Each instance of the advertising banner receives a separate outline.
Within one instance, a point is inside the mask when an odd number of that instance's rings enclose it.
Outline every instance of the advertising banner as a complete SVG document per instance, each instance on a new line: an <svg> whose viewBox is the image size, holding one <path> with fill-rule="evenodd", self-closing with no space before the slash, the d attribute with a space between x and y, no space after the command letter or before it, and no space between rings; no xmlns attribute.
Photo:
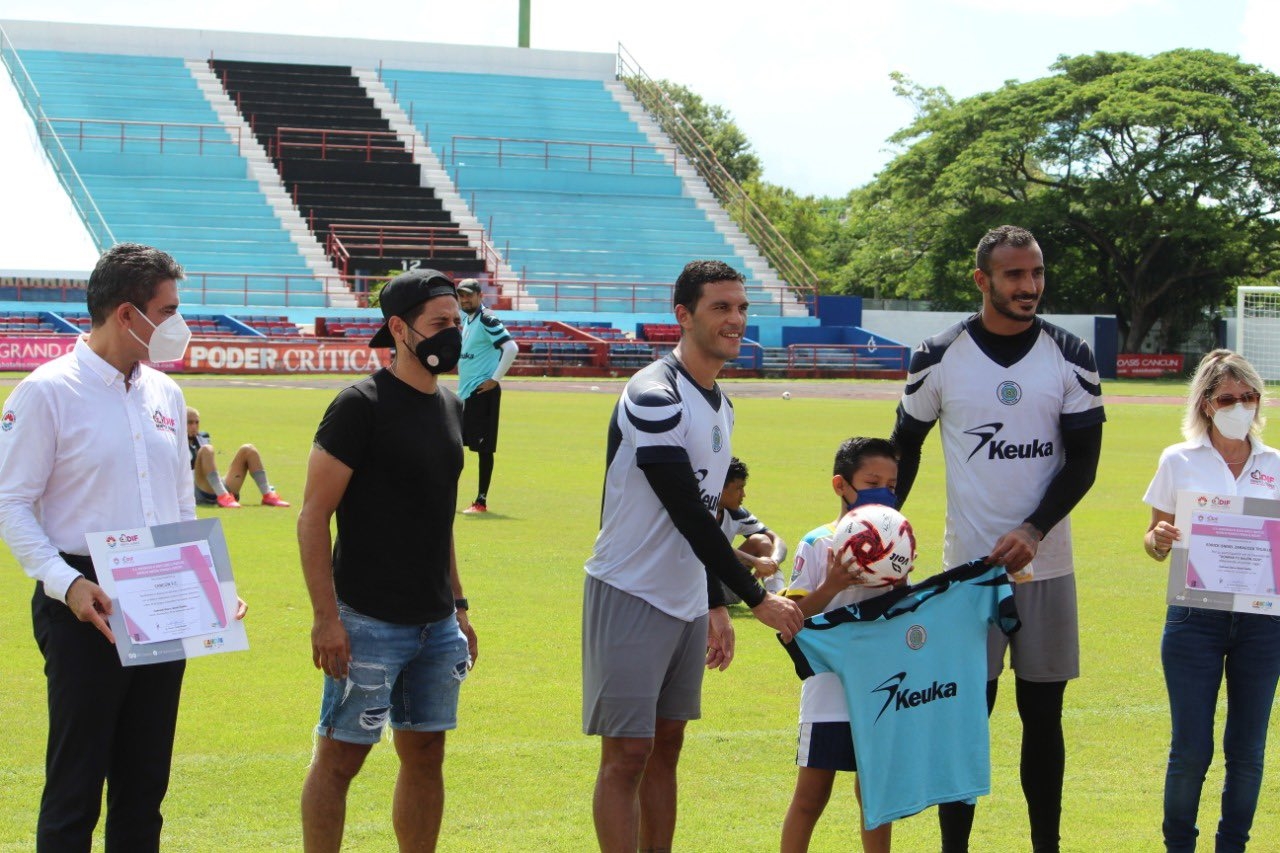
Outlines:
<svg viewBox="0 0 1280 853"><path fill-rule="evenodd" d="M309 374L324 373L347 374L369 374L390 363L389 349L373 350L362 341L310 343L297 341L277 342L259 338L247 338L242 340L192 341L183 360L151 365L166 372L184 372L210 374ZM76 335L50 335L46 336L0 336L0 371L29 371L72 350L77 339Z"/></svg>
<svg viewBox="0 0 1280 853"><path fill-rule="evenodd" d="M250 339L246 340L195 341L188 347L183 370L193 373L302 374L325 373L352 374L369 374L390 363L389 350L370 349L365 342L328 342L316 344L296 342L272 342Z"/></svg>
<svg viewBox="0 0 1280 853"><path fill-rule="evenodd" d="M0 337L0 371L29 371L72 350L77 339L76 335L61 335L33 336L24 335Z"/></svg>
<svg viewBox="0 0 1280 853"><path fill-rule="evenodd" d="M1119 354L1117 358L1116 375L1122 378L1153 378L1167 376L1180 376L1183 370L1184 358L1182 354L1151 354Z"/></svg>

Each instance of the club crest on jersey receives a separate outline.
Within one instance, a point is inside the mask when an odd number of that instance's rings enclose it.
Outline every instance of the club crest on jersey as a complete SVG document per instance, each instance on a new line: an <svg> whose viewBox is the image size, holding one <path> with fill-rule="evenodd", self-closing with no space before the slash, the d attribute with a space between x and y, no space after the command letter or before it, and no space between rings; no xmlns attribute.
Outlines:
<svg viewBox="0 0 1280 853"><path fill-rule="evenodd" d="M716 453L720 452L723 446L723 436L720 428L717 424L712 431L712 450Z"/></svg>
<svg viewBox="0 0 1280 853"><path fill-rule="evenodd" d="M905 636L905 640L908 647L913 650L919 650L926 644L927 638L927 631L923 626L917 624L909 627Z"/></svg>
<svg viewBox="0 0 1280 853"><path fill-rule="evenodd" d="M957 694L958 686L956 682L939 682L935 680L925 689L917 689L903 688L907 673L903 671L895 674L870 692L875 693L882 692L886 694L885 702L876 718L876 723L892 705L895 712L911 709L934 701L955 698Z"/></svg>
<svg viewBox="0 0 1280 853"><path fill-rule="evenodd" d="M12 408L4 411L3 415L0 419L0 429L6 432L11 431L16 424L16 415Z"/></svg>
<svg viewBox="0 0 1280 853"><path fill-rule="evenodd" d="M1022 391L1020 387L1017 383L1010 380L1002 381L997 387L996 395L999 402L1005 405L1010 406L1017 404L1020 400L1022 396Z"/></svg>

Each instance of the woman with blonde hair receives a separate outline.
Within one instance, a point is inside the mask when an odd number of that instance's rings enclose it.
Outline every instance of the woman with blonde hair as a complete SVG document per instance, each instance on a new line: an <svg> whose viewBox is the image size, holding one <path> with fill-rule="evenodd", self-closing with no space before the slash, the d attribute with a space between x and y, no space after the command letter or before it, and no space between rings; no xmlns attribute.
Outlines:
<svg viewBox="0 0 1280 853"><path fill-rule="evenodd" d="M1216 842L1216 853L1244 852L1259 797L1268 724L1280 669L1280 616L1169 605L1160 651L1171 709L1172 735L1165 781L1163 835L1167 851L1194 851L1198 832L1196 821L1202 786L1213 755L1214 716L1224 673L1227 689L1227 717L1223 742L1226 770ZM1280 498L1280 453L1262 443L1264 382L1249 362L1234 352L1220 348L1204 356L1192 380L1181 432L1186 440L1165 449L1143 501L1153 508L1143 544L1149 557L1162 562L1183 534L1174 524L1175 497L1181 488L1215 494L1271 499Z"/></svg>

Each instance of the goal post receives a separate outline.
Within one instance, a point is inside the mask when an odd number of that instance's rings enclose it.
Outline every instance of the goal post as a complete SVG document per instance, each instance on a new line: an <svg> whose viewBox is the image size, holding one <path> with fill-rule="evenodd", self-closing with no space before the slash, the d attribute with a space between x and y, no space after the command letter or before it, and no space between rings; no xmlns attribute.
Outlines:
<svg viewBox="0 0 1280 853"><path fill-rule="evenodd" d="M1267 383L1280 383L1280 286L1242 286L1237 289L1236 335L1235 350L1246 358L1257 370Z"/></svg>

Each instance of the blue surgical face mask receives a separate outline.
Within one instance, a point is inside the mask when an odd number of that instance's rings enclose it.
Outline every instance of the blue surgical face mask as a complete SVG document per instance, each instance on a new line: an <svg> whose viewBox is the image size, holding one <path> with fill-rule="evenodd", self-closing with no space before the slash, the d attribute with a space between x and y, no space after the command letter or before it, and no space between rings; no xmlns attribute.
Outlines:
<svg viewBox="0 0 1280 853"><path fill-rule="evenodd" d="M848 509L866 505L884 505L897 510L897 499L894 491L886 487L878 487L859 490L855 501L847 506Z"/></svg>

